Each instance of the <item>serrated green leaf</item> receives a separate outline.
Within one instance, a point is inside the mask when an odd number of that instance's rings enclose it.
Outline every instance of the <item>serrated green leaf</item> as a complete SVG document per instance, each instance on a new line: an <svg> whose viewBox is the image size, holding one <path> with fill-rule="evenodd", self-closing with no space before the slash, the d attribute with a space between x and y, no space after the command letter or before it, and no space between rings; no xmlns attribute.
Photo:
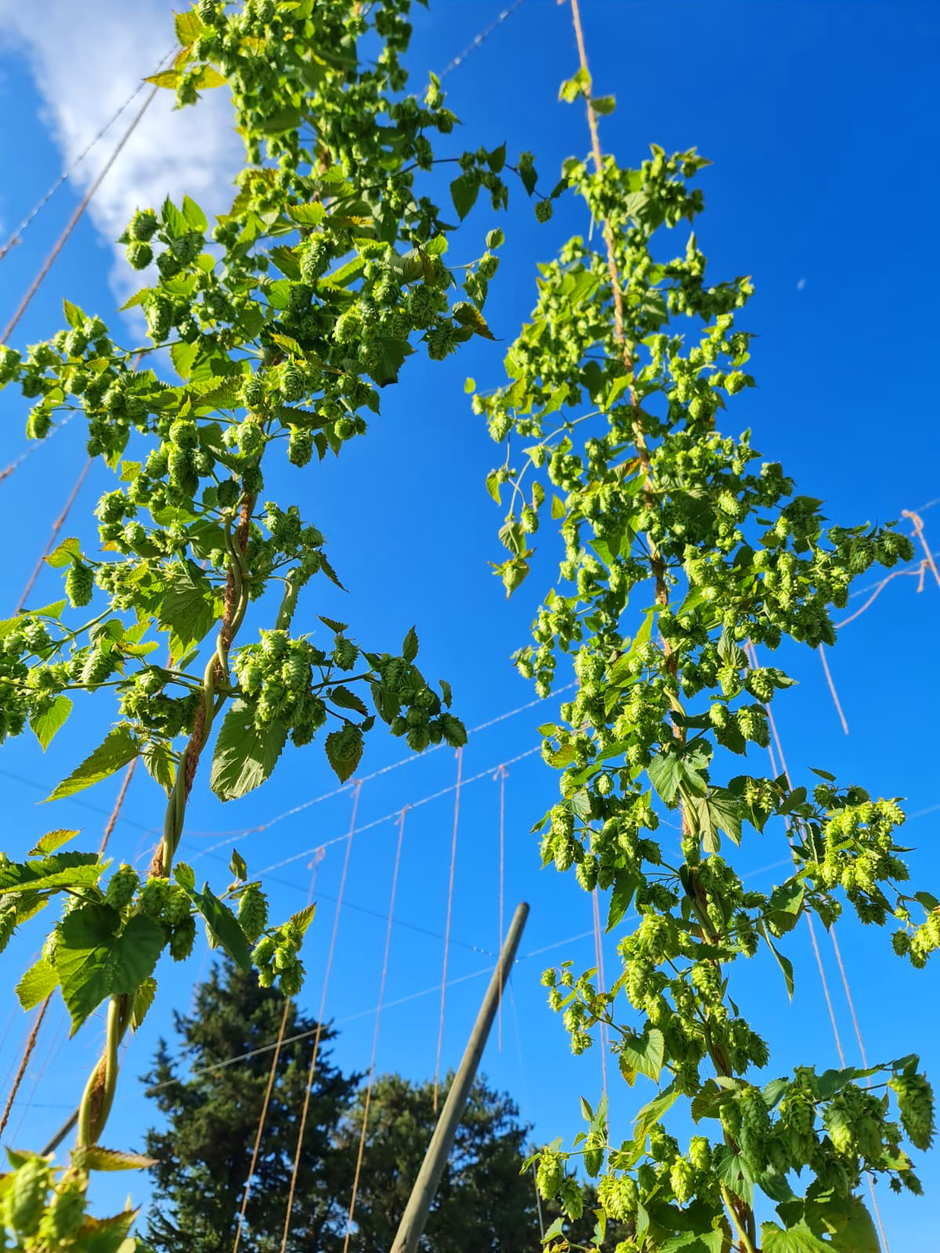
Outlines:
<svg viewBox="0 0 940 1253"><path fill-rule="evenodd" d="M239 699L231 706L224 719L214 750L210 786L219 799L226 801L241 797L258 787L270 776L279 758L287 739L288 727L278 720L265 725L261 731L254 724L254 704Z"/></svg>
<svg viewBox="0 0 940 1253"><path fill-rule="evenodd" d="M462 301L455 305L451 311L454 318L460 325L471 329L473 333L490 340L495 340L495 337L488 326L482 314L475 305L467 301Z"/></svg>
<svg viewBox="0 0 940 1253"><path fill-rule="evenodd" d="M22 863L8 862L0 867L0 893L39 892L68 887L79 889L96 885L107 864L99 861L97 854L91 853L65 852Z"/></svg>
<svg viewBox="0 0 940 1253"><path fill-rule="evenodd" d="M138 1030L153 1002L156 993L157 985L156 980L152 977L148 977L139 987L135 997L131 1020L131 1027L134 1032Z"/></svg>
<svg viewBox="0 0 940 1253"><path fill-rule="evenodd" d="M366 705L360 697L343 685L339 685L333 688L328 700L337 707L351 709L365 716L368 712Z"/></svg>
<svg viewBox="0 0 940 1253"><path fill-rule="evenodd" d="M616 106L616 97L611 95L600 97L595 97L590 100L591 107L593 108L594 112L600 115L608 115L614 113Z"/></svg>
<svg viewBox="0 0 940 1253"><path fill-rule="evenodd" d="M16 986L16 994L23 1009L27 1011L46 999L55 990L59 982L56 970L46 959L41 957L23 975Z"/></svg>
<svg viewBox="0 0 940 1253"><path fill-rule="evenodd" d="M228 80L217 70L213 66L206 64L198 68L193 77L193 83L197 90L211 89L225 86Z"/></svg>
<svg viewBox="0 0 940 1253"><path fill-rule="evenodd" d="M144 81L161 88L176 89L182 76L180 71L175 69L171 69L158 72L158 73L151 76L147 76Z"/></svg>
<svg viewBox="0 0 940 1253"><path fill-rule="evenodd" d="M452 201L459 218L463 220L473 207L478 196L481 184L475 176L466 173L459 176L451 182L450 187Z"/></svg>
<svg viewBox="0 0 940 1253"><path fill-rule="evenodd" d="M791 961L777 950L772 941L766 925L760 924L759 929L777 961L783 973L789 998L792 1002L794 990L794 984L793 967Z"/></svg>
<svg viewBox="0 0 940 1253"><path fill-rule="evenodd" d="M332 630L338 633L342 633L348 629L348 624L339 621L322 615L317 615L322 622Z"/></svg>
<svg viewBox="0 0 940 1253"><path fill-rule="evenodd" d="M312 203L303 205L291 205L286 207L286 211L289 217L300 225L310 227L316 227L325 218L325 208L321 202L317 201Z"/></svg>
<svg viewBox="0 0 940 1253"><path fill-rule="evenodd" d="M89 903L71 911L62 921L55 965L61 983L63 996L72 1019L72 1036L102 1001L114 994L132 993L152 972L165 943L164 928L142 914L134 915L122 930L120 913L108 905Z"/></svg>
<svg viewBox="0 0 940 1253"><path fill-rule="evenodd" d="M175 658L183 655L206 636L217 617L217 605L213 589L205 575L193 561L174 563L166 569L166 589L159 601L156 612L160 624L171 631L171 652Z"/></svg>
<svg viewBox="0 0 940 1253"><path fill-rule="evenodd" d="M110 1171L147 1168L156 1164L156 1160L141 1154L108 1149L98 1145L77 1148L72 1154L72 1165L79 1169L87 1170Z"/></svg>
<svg viewBox="0 0 940 1253"><path fill-rule="evenodd" d="M325 750L329 763L341 782L345 782L355 771L361 759L364 745L362 733L358 727L349 724L329 734L325 742Z"/></svg>
<svg viewBox="0 0 940 1253"><path fill-rule="evenodd" d="M188 48L206 29L202 20L194 9L186 12L175 15L175 31L180 45L184 48Z"/></svg>
<svg viewBox="0 0 940 1253"><path fill-rule="evenodd" d="M243 882L247 880L247 867L244 859L238 851L233 849L229 865L229 869L236 881Z"/></svg>
<svg viewBox="0 0 940 1253"><path fill-rule="evenodd" d="M170 355L174 366L180 378L184 380L189 378L200 349L199 342L178 341L171 346Z"/></svg>
<svg viewBox="0 0 940 1253"><path fill-rule="evenodd" d="M404 638L402 646L402 657L407 662L413 662L418 653L419 645L418 639L415 628L411 627Z"/></svg>
<svg viewBox="0 0 940 1253"><path fill-rule="evenodd" d="M541 1238L541 1243L545 1243L554 1238L563 1235L564 1220L562 1216L558 1216L545 1231L544 1235Z"/></svg>
<svg viewBox="0 0 940 1253"><path fill-rule="evenodd" d="M622 920L630 906L634 893L639 882L638 877L628 868L621 868L616 872L616 876L610 899L606 931L610 932Z"/></svg>
<svg viewBox="0 0 940 1253"><path fill-rule="evenodd" d="M619 1056L621 1069L630 1084L634 1081L629 1072L643 1074L657 1082L663 1066L665 1044L663 1034L658 1028L651 1027L641 1036L627 1037L623 1042Z"/></svg>
<svg viewBox="0 0 940 1253"><path fill-rule="evenodd" d="M156 742L150 742L142 748L141 756L148 773L164 790L169 795L174 784L176 773L176 765L170 746L164 743Z"/></svg>
<svg viewBox="0 0 940 1253"><path fill-rule="evenodd" d="M69 715L73 706L72 700L61 692L41 711L33 715L30 719L30 726L40 743L44 752L59 729L63 726Z"/></svg>
<svg viewBox="0 0 940 1253"><path fill-rule="evenodd" d="M228 905L217 898L206 883L200 893L184 885L184 889L204 919L210 936L242 970L250 971L252 967L250 949L247 939L235 915Z"/></svg>
<svg viewBox="0 0 940 1253"><path fill-rule="evenodd" d="M799 1227L784 1230L772 1222L764 1222L761 1226L761 1245L762 1253L827 1253L831 1253L833 1246L824 1242L814 1235L810 1229L801 1223Z"/></svg>
<svg viewBox="0 0 940 1253"><path fill-rule="evenodd" d="M91 786L114 773L138 755L140 747L128 724L121 724L109 732L102 744L60 783L45 801L51 801L70 796Z"/></svg>
<svg viewBox="0 0 940 1253"><path fill-rule="evenodd" d="M82 328L87 315L76 305L66 299L63 299L63 310L67 323L74 328Z"/></svg>
<svg viewBox="0 0 940 1253"><path fill-rule="evenodd" d="M47 856L56 852L56 850L79 834L78 829L57 829L43 835L34 847L29 852L29 857L40 856Z"/></svg>
<svg viewBox="0 0 940 1253"><path fill-rule="evenodd" d="M208 219L200 206L187 195L184 195L182 203L182 212L188 224L193 231L203 234L208 230Z"/></svg>
<svg viewBox="0 0 940 1253"><path fill-rule="evenodd" d="M75 537L69 537L59 543L56 547L45 559L47 564L54 568L60 568L70 564L81 555L81 547L80 540Z"/></svg>

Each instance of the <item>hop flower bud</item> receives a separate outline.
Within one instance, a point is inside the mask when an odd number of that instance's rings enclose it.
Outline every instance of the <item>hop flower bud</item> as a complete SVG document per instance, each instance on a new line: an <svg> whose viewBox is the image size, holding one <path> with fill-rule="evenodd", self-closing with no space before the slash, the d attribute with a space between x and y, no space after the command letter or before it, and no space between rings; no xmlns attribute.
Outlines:
<svg viewBox="0 0 940 1253"><path fill-rule="evenodd" d="M93 571L90 567L79 561L74 561L70 567L66 576L65 585L66 594L72 606L78 608L89 604L92 598L94 583Z"/></svg>
<svg viewBox="0 0 940 1253"><path fill-rule="evenodd" d="M133 241L126 246L126 256L129 263L134 269L139 270L146 268L153 259L153 251L149 243L137 241Z"/></svg>
<svg viewBox="0 0 940 1253"><path fill-rule="evenodd" d="M928 1149L932 1142L934 1130L934 1110L932 1089L930 1084L923 1074L894 1074L889 1084L897 1096L902 1125L914 1146L922 1150Z"/></svg>
<svg viewBox="0 0 940 1253"><path fill-rule="evenodd" d="M263 892L256 886L250 886L243 893L239 902L238 919L249 942L256 942L262 934L267 924L268 911L266 898Z"/></svg>
<svg viewBox="0 0 940 1253"><path fill-rule="evenodd" d="M553 214L553 207L550 199L543 199L535 203L535 215L539 223L544 223L550 220Z"/></svg>
<svg viewBox="0 0 940 1253"><path fill-rule="evenodd" d="M196 933L196 925L194 917L188 916L181 921L172 931L169 948L171 955L175 961L181 961L187 959L190 955L194 945Z"/></svg>
<svg viewBox="0 0 940 1253"><path fill-rule="evenodd" d="M295 466L302 467L308 464L311 460L314 443L313 436L313 431L297 426L291 426L288 447L288 460Z"/></svg>
<svg viewBox="0 0 940 1253"><path fill-rule="evenodd" d="M162 877L149 877L140 891L139 901L142 912L152 919L159 921L163 914L167 902L170 886L168 880Z"/></svg>
<svg viewBox="0 0 940 1253"><path fill-rule="evenodd" d="M313 235L308 241L300 257L300 266L301 278L305 284L312 285L323 275L329 263L329 248L328 243L324 235L318 233Z"/></svg>

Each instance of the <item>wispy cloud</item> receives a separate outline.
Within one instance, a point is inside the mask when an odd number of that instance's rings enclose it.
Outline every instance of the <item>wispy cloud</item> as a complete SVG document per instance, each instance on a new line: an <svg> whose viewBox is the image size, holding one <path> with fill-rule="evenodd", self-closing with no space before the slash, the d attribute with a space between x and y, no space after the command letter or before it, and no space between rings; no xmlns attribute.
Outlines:
<svg viewBox="0 0 940 1253"><path fill-rule="evenodd" d="M85 0L43 0L40 5L26 6L19 0L0 0L0 36L8 49L24 52L43 102L41 119L68 166L99 128L129 96L141 79L155 70L174 44L172 7L164 0ZM87 213L104 241L114 242L138 206L159 205L167 195L179 199L185 191L211 215L225 210L232 199L232 179L240 164L242 151L226 89L206 92L197 106L174 112L173 92L160 90L98 191ZM85 190L146 98L142 92L77 170L72 183ZM23 215L46 188L30 186L26 178L19 183L23 204L6 203L8 225ZM115 265L111 282L121 300L140 283L125 265Z"/></svg>

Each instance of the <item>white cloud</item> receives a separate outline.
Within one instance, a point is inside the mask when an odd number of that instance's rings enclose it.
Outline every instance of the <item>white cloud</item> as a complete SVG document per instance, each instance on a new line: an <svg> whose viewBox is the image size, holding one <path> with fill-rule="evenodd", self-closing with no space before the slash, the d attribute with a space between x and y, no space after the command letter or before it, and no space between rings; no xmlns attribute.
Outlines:
<svg viewBox="0 0 940 1253"><path fill-rule="evenodd" d="M8 50L24 51L43 102L42 119L62 155L64 165L68 166L146 75L153 73L174 44L173 13L168 0L82 0L42 0L42 4L26 6L19 0L0 0L0 30ZM86 211L103 240L110 243L123 231L136 206L159 205L167 195L179 201L185 191L211 215L225 210L232 200L232 180L242 161L242 142L233 130L234 120L227 90L206 91L196 106L174 112L173 91L159 90ZM70 182L86 189L146 99L147 86L82 163ZM120 300L141 284L126 265L114 265L111 284ZM9 220L21 216L46 188L30 188L30 204L6 205Z"/></svg>
<svg viewBox="0 0 940 1253"><path fill-rule="evenodd" d="M806 280L805 278L800 278L797 283L797 290L801 291L805 288Z"/></svg>

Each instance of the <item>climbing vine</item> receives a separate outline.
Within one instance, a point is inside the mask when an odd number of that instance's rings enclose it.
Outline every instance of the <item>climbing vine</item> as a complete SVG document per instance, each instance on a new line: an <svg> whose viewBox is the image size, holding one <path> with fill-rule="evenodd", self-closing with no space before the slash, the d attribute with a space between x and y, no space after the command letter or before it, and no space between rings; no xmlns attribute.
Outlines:
<svg viewBox="0 0 940 1253"><path fill-rule="evenodd" d="M175 20L181 50L172 66L151 79L187 107L205 90L228 85L247 155L231 208L213 224L191 198L136 212L124 236L127 260L148 282L126 305L145 316L150 342L125 348L101 318L65 301L66 328L24 352L2 349L0 379L32 402L26 433L42 440L62 414L77 409L87 419L87 451L113 471L114 483L97 504L100 546L64 539L47 560L64 575L64 597L0 623L0 739L32 729L44 749L69 718L75 690L115 701L115 723L102 742L49 796L62 802L139 758L167 797L163 833L146 875L66 847L79 833L65 828L43 836L26 860L0 859L0 941L55 900L63 906L37 962L20 979L16 992L25 1010L60 991L76 1031L103 1004L107 1043L80 1099L77 1145L63 1169L36 1153L10 1152L11 1171L0 1180L0 1248L101 1253L132 1250L133 1211L100 1220L86 1212L89 1172L145 1165L144 1158L101 1146L117 1087L119 1045L140 1024L156 995L155 968L166 949L177 962L189 957L201 919L210 945L290 996L302 985L301 943L313 909L272 925L264 891L235 851L229 886L214 891L180 858L188 800L211 747L210 788L224 802L243 796L268 779L288 741L299 748L318 738L340 781L352 777L376 719L417 752L442 741L459 748L467 738L444 681L437 692L417 668L414 629L395 652L361 646L346 624L322 615L311 633L294 630L299 599L308 583L339 582L320 530L299 506L266 499L264 474L283 459L308 474L325 472L347 442L364 436L381 397L414 352L440 361L475 334L492 338L482 312L503 234L490 229L479 260L451 269L445 261L452 226L423 188L437 160L454 164L451 198L461 220L484 190L496 210L507 201L505 148L436 157L456 121L434 76L420 97L405 91L409 0L363 6L350 0L202 0ZM530 195L536 184L530 156L515 169Z"/></svg>
<svg viewBox="0 0 940 1253"><path fill-rule="evenodd" d="M910 1150L928 1149L934 1128L932 1092L913 1055L866 1069L819 1070L810 1063L777 1077L767 1044L739 1007L735 981L741 961L772 959L792 996L794 976L786 942L802 915L814 915L829 929L847 907L866 925L891 926L894 952L921 968L940 943L940 903L928 893L907 891L908 872L895 834L905 817L896 799L877 799L821 769L794 788L787 777L746 773L748 749L769 747L769 704L793 682L779 667L759 663L754 648L774 651L786 638L815 647L836 642L830 610L845 606L852 579L872 567L911 559L912 543L889 526L827 524L820 501L799 494L779 463L761 460L748 434L723 435L717 421L750 387L750 335L737 322L754 288L749 277L713 281L692 226L703 209L703 194L689 185L707 162L693 150L669 155L659 147L635 170L600 154L596 116L613 110L613 97L593 98L585 57L577 74L562 86L562 99L587 103L594 159L567 161L565 178L591 214L591 242L575 236L540 270L535 311L506 356L507 383L473 399L507 458L486 480L491 495L509 508L500 535L509 557L497 568L509 595L526 579L536 534L547 512L559 530L565 555L515 665L548 697L560 656L572 658L578 690L542 728L544 760L561 771L559 800L538 824L543 862L574 873L584 891L608 894L607 931L615 933L623 970L609 989L568 962L544 973L551 1007L561 1013L576 1055L590 1047L604 1024L624 1082L651 1081L659 1090L638 1112L632 1139L610 1142L606 1103L582 1105L587 1127L566 1151L558 1139L535 1157L542 1196L559 1199L569 1221L583 1217L577 1164L598 1181L597 1245L610 1219L632 1232L618 1250L705 1253L878 1253L878 1238L861 1193L867 1177L920 1194ZM765 830L790 841L793 871L769 892L748 889L736 867L736 848ZM682 1112L698 1126L686 1143L668 1129ZM548 1249L571 1248L560 1218L547 1234ZM662 811L677 814L682 836L660 833Z"/></svg>

